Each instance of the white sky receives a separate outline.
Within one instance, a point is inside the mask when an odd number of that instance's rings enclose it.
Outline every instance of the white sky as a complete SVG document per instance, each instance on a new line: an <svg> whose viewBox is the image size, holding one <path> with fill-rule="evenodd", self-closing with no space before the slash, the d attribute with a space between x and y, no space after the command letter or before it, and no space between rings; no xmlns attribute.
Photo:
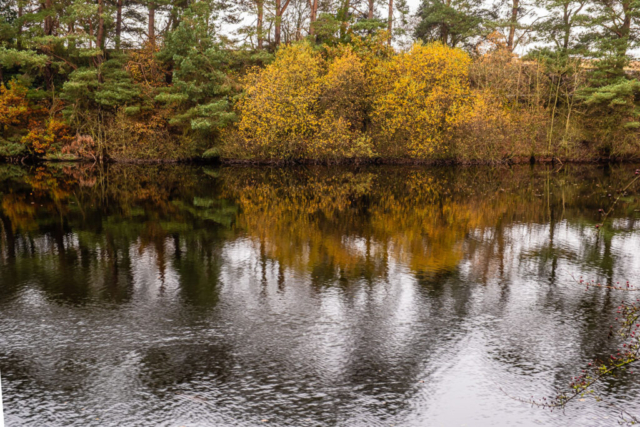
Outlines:
<svg viewBox="0 0 640 427"><path fill-rule="evenodd" d="M232 39L236 39L235 33L237 29L243 26L254 25L255 17L253 16L247 15L245 19L241 23L236 25L228 24L221 24L220 33ZM414 17L422 0L406 0L410 10L410 16ZM377 9L380 16L386 17L388 9L386 5L388 0L375 0L378 4ZM521 44L516 47L515 52L519 54L523 54L533 45L529 44ZM547 12L543 9L537 7L536 16L544 15ZM523 16L523 22L530 23L533 21L532 16ZM410 35L404 39L405 43L412 36Z"/></svg>

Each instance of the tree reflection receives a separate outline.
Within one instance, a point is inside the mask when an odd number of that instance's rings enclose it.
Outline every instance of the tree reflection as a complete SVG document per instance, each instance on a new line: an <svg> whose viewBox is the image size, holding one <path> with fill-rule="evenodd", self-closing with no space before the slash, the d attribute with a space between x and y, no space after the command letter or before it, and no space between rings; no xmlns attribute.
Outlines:
<svg viewBox="0 0 640 427"><path fill-rule="evenodd" d="M293 412L312 414L328 424L354 416L349 410L356 408L363 424L378 416L396 419L441 389L434 371L458 363L477 364L504 383L529 388L533 376L546 384L564 385L573 363L607 352L609 344L599 325L608 322L617 300L605 289L581 290L566 285L572 274L588 274L605 282L636 273L637 254L624 249L638 244L638 233L633 224L639 204L632 193L622 198L613 214L613 225L596 235L592 226L600 221L599 210L631 168L623 165L604 169L591 166L489 168L325 167L268 168L113 165L42 165L26 168L0 164L0 282L1 328L0 368L11 385L27 378L45 390L55 389L66 374L77 391L94 375L129 381L125 388L88 390L86 395L128 401L130 388L145 387L166 400L186 388L202 390L211 407L224 407L233 412L240 404L251 422L270 410L299 420ZM70 368L51 375L39 367L52 365Z"/></svg>
<svg viewBox="0 0 640 427"><path fill-rule="evenodd" d="M188 290L195 281L206 287L220 265L218 248L227 239L248 236L262 259L261 268L266 268L266 260L276 263L282 283L285 269L308 273L318 285L363 278L370 282L388 277L390 265L403 265L423 280L455 272L463 262L470 261L475 277L485 283L506 276L514 227L535 228L537 223L549 231L534 250L519 255L538 264L538 273L554 282L559 258L572 259L597 270L613 281L615 259L610 252L613 237L633 232L633 228L610 229L597 238L588 238L578 254L574 248L557 247L555 233L568 224L580 231L598 221L597 209L616 189L612 186L628 168L623 166L603 170L576 166L554 171L549 168L453 168L367 167L357 169L309 167L289 168L229 168L205 170L178 166L83 165L19 167L5 164L0 168L2 252L5 265L38 264L19 274L42 274L42 284L56 283L55 277L77 277L78 285L69 285L85 296L99 289L106 296L124 298L131 293L131 255L152 252L161 287L168 267L177 268L186 294L192 293L195 302L200 291ZM638 203L632 194L622 199L618 212L621 218L634 217ZM68 289L51 289L55 294L67 294ZM95 285L95 277L100 277L101 285Z"/></svg>

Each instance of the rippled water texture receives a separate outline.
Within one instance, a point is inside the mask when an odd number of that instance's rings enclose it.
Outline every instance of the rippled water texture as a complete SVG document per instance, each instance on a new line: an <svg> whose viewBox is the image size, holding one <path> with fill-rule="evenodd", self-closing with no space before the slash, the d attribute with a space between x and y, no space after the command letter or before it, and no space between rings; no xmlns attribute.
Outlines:
<svg viewBox="0 0 640 427"><path fill-rule="evenodd" d="M616 426L617 414L610 402L640 413L640 387L636 373L601 385L602 404L589 399L571 406L565 414L533 408L508 397L548 396L563 388L590 358L610 352L615 343L606 338L620 292L576 285L579 276L608 283L640 278L640 204L634 192L620 199L609 226L597 235L598 208L608 209L620 188L633 177L633 165L489 168L352 167L348 168L209 168L178 166L47 166L26 168L0 164L0 363L7 426L522 426Z"/></svg>

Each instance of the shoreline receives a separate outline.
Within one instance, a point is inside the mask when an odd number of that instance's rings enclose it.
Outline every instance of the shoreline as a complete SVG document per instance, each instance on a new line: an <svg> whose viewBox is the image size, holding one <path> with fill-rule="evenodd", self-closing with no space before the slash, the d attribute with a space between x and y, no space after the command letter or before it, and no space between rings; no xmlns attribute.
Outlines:
<svg viewBox="0 0 640 427"><path fill-rule="evenodd" d="M396 165L419 166L497 166L531 164L596 164L619 163L640 163L640 157L595 157L571 158L522 156L499 160L481 160L465 161L454 159L423 159L401 158L345 158L328 160L308 159L285 160L281 159L255 159L221 158L209 159L200 157L180 159L162 159L112 158L98 160L83 158L69 159L23 158L0 158L0 163L30 165L52 163L103 163L141 165L190 165L252 166L293 166L308 165L329 166L352 165Z"/></svg>

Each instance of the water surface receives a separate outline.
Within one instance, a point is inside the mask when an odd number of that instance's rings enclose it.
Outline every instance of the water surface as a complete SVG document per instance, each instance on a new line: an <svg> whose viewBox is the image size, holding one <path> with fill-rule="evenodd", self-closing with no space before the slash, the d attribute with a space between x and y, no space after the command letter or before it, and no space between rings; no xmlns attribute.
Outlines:
<svg viewBox="0 0 640 427"><path fill-rule="evenodd" d="M598 390L605 400L577 402L563 414L536 409L508 397L549 396L562 389L592 357L608 354L616 343L606 337L622 294L607 289L584 289L574 281L581 276L609 284L640 278L640 203L634 190L620 198L609 226L596 235L594 226L633 174L634 166L595 166L470 168L361 167L237 168L232 167L55 165L31 167L0 165L0 369L7 426L492 426L611 426L617 422L613 402L640 414L640 385L636 374L609 381Z"/></svg>

